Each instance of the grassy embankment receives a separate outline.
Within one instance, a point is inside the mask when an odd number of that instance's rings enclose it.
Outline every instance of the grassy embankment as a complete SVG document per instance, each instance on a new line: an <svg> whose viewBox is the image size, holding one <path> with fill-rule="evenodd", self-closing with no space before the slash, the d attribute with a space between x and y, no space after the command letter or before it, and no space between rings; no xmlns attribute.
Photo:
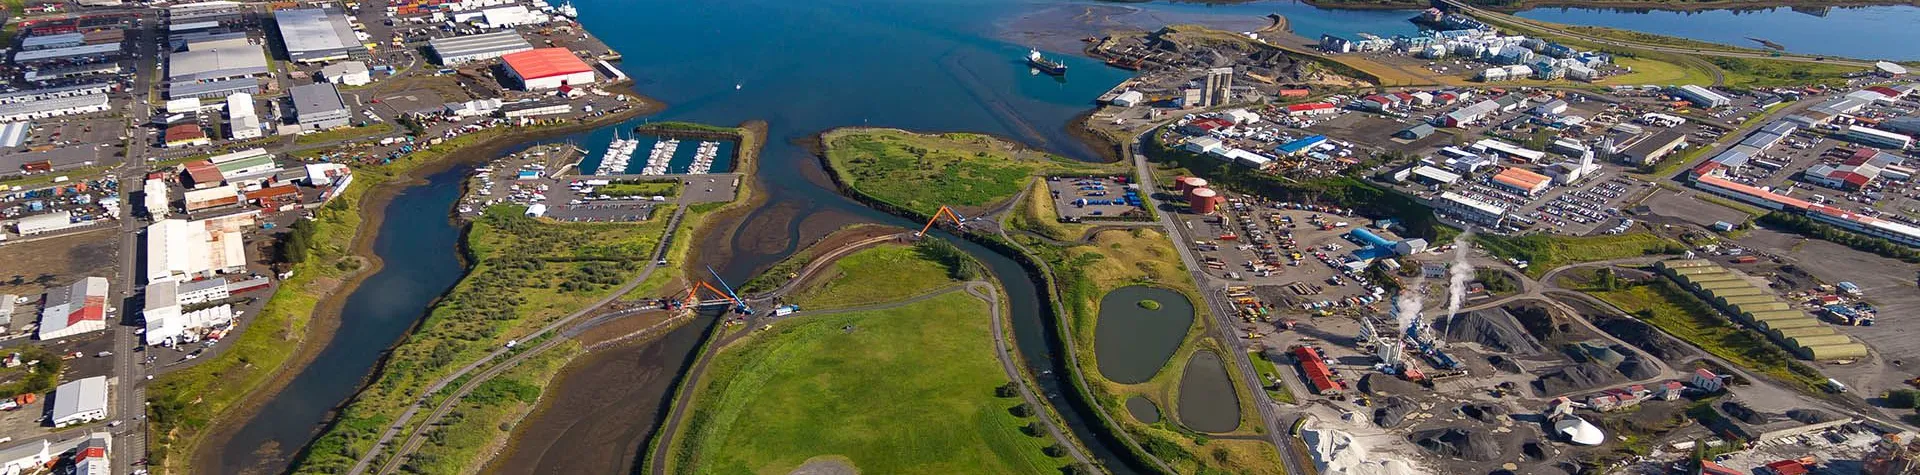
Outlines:
<svg viewBox="0 0 1920 475"><path fill-rule="evenodd" d="M840 182L873 199L922 215L932 216L943 204L965 213L983 210L1013 197L1033 178L1052 173L1120 172L1120 167L1082 163L1025 148L987 135L965 133L921 134L894 129L844 128L823 133L822 141L830 168Z"/></svg>
<svg viewBox="0 0 1920 475"><path fill-rule="evenodd" d="M159 377L149 387L149 456L152 465L174 473L192 473L187 455L194 454L216 423L226 422L218 418L235 413L250 394L269 385L294 358L309 334L309 326L319 303L338 292L366 266L354 253L357 245L370 245L372 234L356 235L363 223L362 202L383 185L409 178L414 171L439 162L477 145L510 136L573 125L567 122L526 128L492 129L448 140L387 164L356 167L354 183L326 206L314 212L314 230L307 259L292 266L293 275L281 282L246 332L228 339L233 346L198 365Z"/></svg>
<svg viewBox="0 0 1920 475"><path fill-rule="evenodd" d="M691 395L694 405L679 433L672 440L670 473L785 473L809 461L832 460L869 473L1056 473L1069 461L1051 454L1045 432L1028 420L1035 415L1018 398L997 396L996 388L1009 384L993 351L988 305L962 292L952 292L901 307L856 313L817 314L776 324L775 329L751 334L723 348ZM900 301L958 282L949 278L951 267L923 255L922 248L890 245L858 251L839 262L840 272L802 298L810 308ZM913 282L902 286L899 272L878 272L880 265L913 269Z"/></svg>
<svg viewBox="0 0 1920 475"><path fill-rule="evenodd" d="M1611 289L1597 285L1585 286L1582 290L1672 335L1743 368L1765 374L1781 381L1795 384L1797 388L1806 391L1817 391L1826 381L1815 369L1802 363L1758 332L1740 327L1706 303L1663 278L1656 277L1654 282L1616 285Z"/></svg>
<svg viewBox="0 0 1920 475"><path fill-rule="evenodd" d="M828 272L817 277L790 300L807 310L842 308L883 303L904 296L918 295L952 283L947 270L942 264L928 260L917 248L894 245L887 245L859 251L836 260Z"/></svg>
<svg viewBox="0 0 1920 475"><path fill-rule="evenodd" d="M1604 235L1583 237L1537 234L1516 237L1487 235L1474 235L1473 240L1484 249L1499 258L1515 258L1530 262L1525 274L1537 278L1554 268L1571 264L1663 254L1677 254L1685 251L1685 246L1678 242L1648 233L1641 232L1616 235Z"/></svg>
<svg viewBox="0 0 1920 475"><path fill-rule="evenodd" d="M1067 336L1073 339L1076 364L1100 406L1110 411L1110 420L1146 451L1181 473L1224 471L1247 473L1271 473L1281 467L1276 450L1263 440L1218 439L1186 428L1178 422L1179 389L1189 358L1202 349L1227 357L1232 354L1206 330L1212 323L1198 289L1179 260L1171 241L1156 229L1142 228L1130 230L1104 230L1089 236L1089 242L1060 246L1022 234L1014 237L1053 268L1059 299L1066 312ZM1125 385L1105 378L1099 370L1095 341L1102 297L1112 290L1133 285L1149 285L1178 291L1195 304L1197 314L1172 357L1146 382ZM1262 430L1249 385L1237 371L1230 371L1242 417L1237 429L1224 435L1258 435ZM1152 424L1142 423L1123 410L1126 399L1138 395L1151 401L1167 416ZM1021 214L1033 209L1022 206Z"/></svg>
<svg viewBox="0 0 1920 475"><path fill-rule="evenodd" d="M300 145L324 143L392 133L395 129L392 125L385 122L379 122L357 127L345 127L314 133L296 136L295 143Z"/></svg>
<svg viewBox="0 0 1920 475"><path fill-rule="evenodd" d="M518 206L495 206L472 225L465 238L473 268L431 311L417 329L392 351L373 383L352 400L332 427L323 433L296 467L296 473L329 473L352 467L358 455L368 450L388 424L420 397L427 386L505 344L508 340L525 339L530 333L560 317L590 305L639 272L646 265L663 234L670 208L657 211L651 220L640 223L551 223L526 217ZM476 453L451 451L448 457L413 458L408 464L457 469L470 465ZM449 440L444 426L429 433L429 445L439 445ZM518 417L511 410L482 411L496 417ZM496 398L494 406L512 401Z"/></svg>

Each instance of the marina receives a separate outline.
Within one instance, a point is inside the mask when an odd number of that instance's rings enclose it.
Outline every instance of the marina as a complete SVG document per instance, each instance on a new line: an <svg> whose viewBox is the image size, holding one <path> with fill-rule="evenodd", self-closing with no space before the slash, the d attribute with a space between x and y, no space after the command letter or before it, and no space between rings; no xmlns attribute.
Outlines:
<svg viewBox="0 0 1920 475"><path fill-rule="evenodd" d="M602 176L630 175L649 176L717 174L733 172L737 143L733 141L688 137L671 137L641 134L623 138L616 136L603 153L580 164L579 170L591 170L591 175ZM636 159L635 154L644 155Z"/></svg>

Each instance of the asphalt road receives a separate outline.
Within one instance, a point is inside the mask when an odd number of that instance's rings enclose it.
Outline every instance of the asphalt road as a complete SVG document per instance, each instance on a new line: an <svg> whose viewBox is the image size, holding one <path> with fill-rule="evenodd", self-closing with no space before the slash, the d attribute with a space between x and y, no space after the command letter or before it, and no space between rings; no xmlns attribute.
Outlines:
<svg viewBox="0 0 1920 475"><path fill-rule="evenodd" d="M1232 331L1235 327L1233 306L1223 300L1223 295L1204 290L1213 285L1203 269L1190 246L1174 245L1195 283L1202 288L1201 293L1215 321L1210 327L1218 340L1229 348L1229 354L1220 357L1232 361L1233 368L1239 372L1241 380L1250 386L1263 380L1248 358L1247 343ZM1285 419L1277 411L1278 405L1266 391L1248 388L1255 400L1254 406L1261 414L1262 432L1280 453L1286 473L1304 475L1317 473L1316 467L1293 438L1288 430L1292 424L1291 418ZM1137 181L1147 205L1157 208L1160 203L1155 196L1157 192L1151 165L1143 154L1132 153L1137 175ZM1181 234L1171 213L1157 213L1164 231L1172 239Z"/></svg>

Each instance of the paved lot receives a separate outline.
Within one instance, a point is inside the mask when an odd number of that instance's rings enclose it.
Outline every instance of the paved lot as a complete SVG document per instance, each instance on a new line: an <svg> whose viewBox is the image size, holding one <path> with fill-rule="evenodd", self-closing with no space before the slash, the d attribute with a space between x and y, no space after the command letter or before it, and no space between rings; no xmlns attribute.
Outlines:
<svg viewBox="0 0 1920 475"><path fill-rule="evenodd" d="M1920 290L1915 289L1915 279L1920 273L1920 266L1875 256L1821 240L1802 240L1799 236L1780 233L1764 229L1756 229L1739 241L1743 245L1766 249L1780 254L1788 262L1828 284L1849 280L1862 288L1865 299L1878 307L1880 316L1872 327L1836 326L1839 330L1866 343L1878 353L1881 361L1868 361L1846 366L1820 365L1822 370L1854 387L1855 392L1870 397L1889 389L1906 387L1903 381L1920 375L1920 317ZM1890 365L1893 360L1902 360L1901 366Z"/></svg>
<svg viewBox="0 0 1920 475"><path fill-rule="evenodd" d="M1046 182L1051 193L1055 209L1059 217L1070 221L1116 217L1132 214L1144 213L1144 209L1137 205L1126 204L1125 199L1127 185L1107 178L1071 178L1053 177ZM1122 204L1091 204L1094 203L1108 203L1119 200Z"/></svg>
<svg viewBox="0 0 1920 475"><path fill-rule="evenodd" d="M1227 223L1216 217L1179 212L1174 215L1175 221L1182 224L1183 245L1195 246L1207 275L1239 285L1270 286L1283 289L1284 300L1269 300L1272 304L1297 306L1321 302L1326 305L1335 305L1342 300L1367 294L1367 289L1349 274L1326 263L1323 258L1335 259L1359 247L1345 236L1356 227L1371 224L1370 220L1305 210L1286 210L1249 203L1240 211L1227 211L1232 205L1223 205L1222 213L1230 217ZM1347 226L1321 230L1313 223L1316 216L1329 225L1346 221ZM1296 282L1304 287L1288 287ZM1299 253L1299 260L1292 259L1294 253Z"/></svg>
<svg viewBox="0 0 1920 475"><path fill-rule="evenodd" d="M1709 227L1718 221L1739 224L1743 222L1749 217L1747 213L1701 199L1704 193L1692 190L1680 192L1662 190L1657 192L1650 198L1643 202L1655 215L1675 219L1703 227Z"/></svg>

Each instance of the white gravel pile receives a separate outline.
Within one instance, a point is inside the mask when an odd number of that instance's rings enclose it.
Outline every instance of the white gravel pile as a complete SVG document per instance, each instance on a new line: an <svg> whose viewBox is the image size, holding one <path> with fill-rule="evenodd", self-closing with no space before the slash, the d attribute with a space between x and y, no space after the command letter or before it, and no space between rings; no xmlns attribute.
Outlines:
<svg viewBox="0 0 1920 475"><path fill-rule="evenodd" d="M1416 475L1421 473L1406 461L1384 454L1369 454L1368 446L1348 433L1334 429L1302 428L1301 437L1312 452L1319 473L1326 475Z"/></svg>

